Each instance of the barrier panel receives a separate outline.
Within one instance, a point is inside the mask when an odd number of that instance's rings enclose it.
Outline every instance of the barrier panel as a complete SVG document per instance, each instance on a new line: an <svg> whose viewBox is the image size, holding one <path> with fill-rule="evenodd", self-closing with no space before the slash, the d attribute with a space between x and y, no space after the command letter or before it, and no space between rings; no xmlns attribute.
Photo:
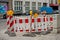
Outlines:
<svg viewBox="0 0 60 40"><path fill-rule="evenodd" d="M51 31L53 30L54 24L54 19L53 15L47 15L48 17L48 23L47 27L48 25L48 30Z"/></svg>
<svg viewBox="0 0 60 40"><path fill-rule="evenodd" d="M8 29L6 30L14 32L14 17L12 16L7 16L7 25Z"/></svg>
<svg viewBox="0 0 60 40"><path fill-rule="evenodd" d="M47 24L48 20L47 16L43 16L43 25L45 33L47 30L48 32L47 28Z"/></svg>
<svg viewBox="0 0 60 40"><path fill-rule="evenodd" d="M36 27L34 23L35 21L35 20L32 16L32 20L31 23L32 21L31 32L35 32L35 29Z"/></svg>
<svg viewBox="0 0 60 40"><path fill-rule="evenodd" d="M36 21L36 28L37 32L41 32L42 29L41 28L42 24L41 19L42 18L38 16L38 18L37 16L35 23Z"/></svg>
<svg viewBox="0 0 60 40"><path fill-rule="evenodd" d="M23 16L25 17L21 16L22 17L15 16L15 23L16 23L14 28L15 28L16 33L17 31L24 32L30 32L30 16Z"/></svg>

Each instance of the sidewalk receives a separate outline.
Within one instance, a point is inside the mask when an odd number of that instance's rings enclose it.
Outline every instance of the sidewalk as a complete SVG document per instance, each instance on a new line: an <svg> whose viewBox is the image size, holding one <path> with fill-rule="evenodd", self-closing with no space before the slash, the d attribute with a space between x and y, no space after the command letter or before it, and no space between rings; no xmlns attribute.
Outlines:
<svg viewBox="0 0 60 40"><path fill-rule="evenodd" d="M21 33L19 32L15 34L18 35L14 37L10 37L6 34L4 34L5 29L1 31L0 32L0 40L3 40L1 39L6 40L60 40L60 34L52 34L52 33L45 35L36 35L36 37L29 37L21 36L26 33Z"/></svg>

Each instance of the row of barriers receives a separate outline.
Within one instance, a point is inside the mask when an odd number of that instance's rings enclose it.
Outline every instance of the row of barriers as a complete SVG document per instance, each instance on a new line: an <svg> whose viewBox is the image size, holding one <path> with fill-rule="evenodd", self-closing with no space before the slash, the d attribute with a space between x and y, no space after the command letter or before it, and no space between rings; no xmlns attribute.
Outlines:
<svg viewBox="0 0 60 40"><path fill-rule="evenodd" d="M7 33L11 36L16 36L15 32L24 32L31 33L35 32L44 33L44 34L50 32L54 29L58 29L58 33L60 30L60 14L49 14L47 15L44 11L43 14L38 15L36 12L34 15L32 13L34 12L30 11L30 15L28 16L29 15L25 16L12 16L14 15L12 10L11 10L7 12L7 24L8 28L6 32L4 33ZM33 35L33 34L32 33L32 35Z"/></svg>
<svg viewBox="0 0 60 40"><path fill-rule="evenodd" d="M54 18L56 18L52 15L40 15L36 18L35 19L32 15L32 19L30 16L11 16L7 17L7 22L8 30L14 32L47 32L53 30L54 24Z"/></svg>

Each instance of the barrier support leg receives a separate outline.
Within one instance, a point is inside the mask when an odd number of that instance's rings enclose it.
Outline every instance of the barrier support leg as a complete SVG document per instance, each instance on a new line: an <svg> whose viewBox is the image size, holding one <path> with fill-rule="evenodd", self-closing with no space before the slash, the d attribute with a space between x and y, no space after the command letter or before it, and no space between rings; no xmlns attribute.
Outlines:
<svg viewBox="0 0 60 40"><path fill-rule="evenodd" d="M16 35L16 34L14 30L14 26L12 26L9 31L9 34L7 34L11 37L17 36ZM15 20L13 22L15 25Z"/></svg>
<svg viewBox="0 0 60 40"><path fill-rule="evenodd" d="M8 34L11 38L12 37L16 36L16 33L15 32L11 32Z"/></svg>
<svg viewBox="0 0 60 40"><path fill-rule="evenodd" d="M28 33L23 35L24 36L32 37L36 37L36 35L31 32Z"/></svg>

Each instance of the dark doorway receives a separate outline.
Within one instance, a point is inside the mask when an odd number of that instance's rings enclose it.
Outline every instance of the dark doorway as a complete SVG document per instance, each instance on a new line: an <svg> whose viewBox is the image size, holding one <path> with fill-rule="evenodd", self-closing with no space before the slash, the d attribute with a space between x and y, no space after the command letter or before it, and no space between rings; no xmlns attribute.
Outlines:
<svg viewBox="0 0 60 40"><path fill-rule="evenodd" d="M54 9L52 10L58 10L58 6L50 6Z"/></svg>

